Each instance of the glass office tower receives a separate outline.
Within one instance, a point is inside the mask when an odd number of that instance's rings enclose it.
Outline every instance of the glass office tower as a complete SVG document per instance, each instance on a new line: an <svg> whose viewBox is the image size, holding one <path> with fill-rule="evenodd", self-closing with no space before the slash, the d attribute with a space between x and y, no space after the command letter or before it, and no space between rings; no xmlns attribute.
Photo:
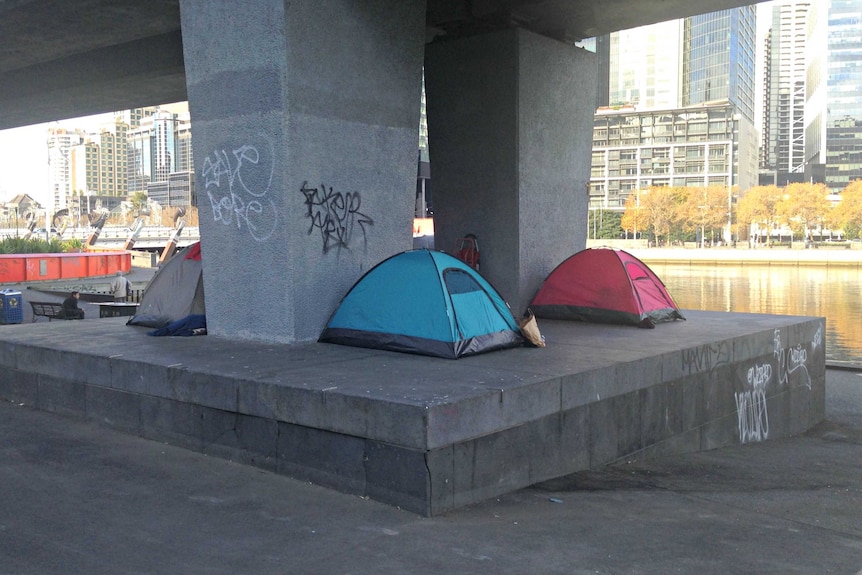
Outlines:
<svg viewBox="0 0 862 575"><path fill-rule="evenodd" d="M828 15L827 40L827 91L826 160L826 184L833 191L838 192L853 180L862 178L862 33L862 0L831 0Z"/></svg>
<svg viewBox="0 0 862 575"><path fill-rule="evenodd" d="M684 19L683 76L683 90L682 105L687 106L725 100L733 104L746 119L754 122L755 74L756 6L745 6L740 8L719 11Z"/></svg>
<svg viewBox="0 0 862 575"><path fill-rule="evenodd" d="M595 117L589 195L591 209L622 210L628 197L637 190L652 186L724 186L731 195L733 189L745 190L757 183L758 145L754 126L756 11L752 5L614 33L597 41L597 46L607 44L608 58L599 53L600 79L607 77L608 96L598 100L609 104L599 108Z"/></svg>

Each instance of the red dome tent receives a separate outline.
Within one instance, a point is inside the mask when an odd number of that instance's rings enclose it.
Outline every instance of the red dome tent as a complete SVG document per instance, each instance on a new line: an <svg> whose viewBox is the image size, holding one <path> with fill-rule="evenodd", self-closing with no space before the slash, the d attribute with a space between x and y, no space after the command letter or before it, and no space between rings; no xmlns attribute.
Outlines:
<svg viewBox="0 0 862 575"><path fill-rule="evenodd" d="M685 319L662 282L648 266L636 257L622 250L607 248L591 248L580 251L564 261L548 275L529 306L537 318L571 320L632 325L648 328L655 328L655 323L681 319Z"/></svg>

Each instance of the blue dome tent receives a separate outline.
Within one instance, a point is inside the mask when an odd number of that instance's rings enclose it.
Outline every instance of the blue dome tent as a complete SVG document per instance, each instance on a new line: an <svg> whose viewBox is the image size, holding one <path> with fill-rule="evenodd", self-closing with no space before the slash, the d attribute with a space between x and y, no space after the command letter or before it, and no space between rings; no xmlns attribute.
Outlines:
<svg viewBox="0 0 862 575"><path fill-rule="evenodd" d="M464 356L523 345L523 338L508 306L497 292L480 274L458 259L443 252L423 249L403 252L384 260L359 279L344 297L330 319L318 341L454 359Z"/></svg>

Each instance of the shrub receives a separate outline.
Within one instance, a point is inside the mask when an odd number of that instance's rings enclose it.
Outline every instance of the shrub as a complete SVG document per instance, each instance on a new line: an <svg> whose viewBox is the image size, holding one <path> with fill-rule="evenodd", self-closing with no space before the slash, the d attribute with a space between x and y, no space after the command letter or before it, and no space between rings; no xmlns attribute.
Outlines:
<svg viewBox="0 0 862 575"><path fill-rule="evenodd" d="M53 238L48 241L41 239L27 239L16 237L5 237L0 242L0 254L22 254L45 253L66 253L79 251L83 245L81 241L77 239L69 240L62 240L58 238Z"/></svg>

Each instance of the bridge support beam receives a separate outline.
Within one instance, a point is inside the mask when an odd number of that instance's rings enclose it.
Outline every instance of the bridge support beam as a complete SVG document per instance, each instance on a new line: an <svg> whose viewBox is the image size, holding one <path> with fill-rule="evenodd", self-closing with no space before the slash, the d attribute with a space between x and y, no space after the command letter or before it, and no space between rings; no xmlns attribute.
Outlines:
<svg viewBox="0 0 862 575"><path fill-rule="evenodd" d="M281 0L181 0L182 34L190 111L195 128L195 165L209 334L219 336L288 343L315 340L342 296L365 271L388 256L410 248L415 187L425 10L423 0L381 0L370 3L336 0L295 3Z"/></svg>
<svg viewBox="0 0 862 575"><path fill-rule="evenodd" d="M566 257L586 247L589 173L597 74L594 54L526 31L513 29L451 41L440 41L427 45L425 70L436 247L451 252L459 238L470 232L478 237L481 258L480 271L499 290L517 316L523 312L544 277Z"/></svg>

